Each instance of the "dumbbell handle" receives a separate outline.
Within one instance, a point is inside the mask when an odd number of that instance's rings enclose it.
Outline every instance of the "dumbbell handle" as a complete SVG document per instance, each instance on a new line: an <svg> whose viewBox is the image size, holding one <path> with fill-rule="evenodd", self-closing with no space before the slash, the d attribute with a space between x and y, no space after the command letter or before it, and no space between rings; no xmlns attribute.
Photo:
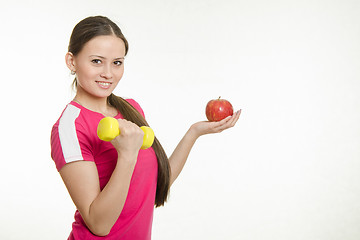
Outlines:
<svg viewBox="0 0 360 240"><path fill-rule="evenodd" d="M98 125L97 132L98 138L104 141L109 141L113 140L116 136L120 135L120 130L118 120L114 118L110 117L106 117L102 119L101 119ZM145 126L141 126L143 127L139 127L144 131L143 145L142 143L141 149L146 149L152 146L152 145L154 141L154 134L153 130L149 127Z"/></svg>

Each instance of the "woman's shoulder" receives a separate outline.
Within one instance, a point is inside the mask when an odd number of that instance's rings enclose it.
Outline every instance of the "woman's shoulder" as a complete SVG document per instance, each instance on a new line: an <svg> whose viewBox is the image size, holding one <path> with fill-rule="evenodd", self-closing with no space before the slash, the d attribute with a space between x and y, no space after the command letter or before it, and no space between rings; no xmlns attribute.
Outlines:
<svg viewBox="0 0 360 240"><path fill-rule="evenodd" d="M140 107L139 103L135 100L132 98L124 98L126 101L135 107L135 105Z"/></svg>
<svg viewBox="0 0 360 240"><path fill-rule="evenodd" d="M144 116L144 112L139 103L135 100L131 98L123 98L129 103L138 111Z"/></svg>
<svg viewBox="0 0 360 240"><path fill-rule="evenodd" d="M66 105L60 116L57 121L54 125L54 127L58 127L60 125L64 126L75 125L77 129L80 127L86 126L90 124L95 124L95 126L102 117L101 113L94 112L88 109L73 101L72 101Z"/></svg>

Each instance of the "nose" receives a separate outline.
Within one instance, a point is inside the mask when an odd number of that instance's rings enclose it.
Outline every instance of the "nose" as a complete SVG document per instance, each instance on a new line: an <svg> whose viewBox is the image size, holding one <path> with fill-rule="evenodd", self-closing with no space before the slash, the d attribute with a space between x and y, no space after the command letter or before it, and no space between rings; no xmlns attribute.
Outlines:
<svg viewBox="0 0 360 240"><path fill-rule="evenodd" d="M102 70L102 73L100 75L101 77L107 79L111 79L112 77L111 67L109 66L104 66Z"/></svg>

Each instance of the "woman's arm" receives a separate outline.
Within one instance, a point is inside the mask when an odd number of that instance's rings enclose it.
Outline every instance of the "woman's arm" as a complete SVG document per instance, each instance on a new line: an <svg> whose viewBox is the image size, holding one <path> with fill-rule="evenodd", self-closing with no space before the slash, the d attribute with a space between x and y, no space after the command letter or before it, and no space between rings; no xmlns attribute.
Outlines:
<svg viewBox="0 0 360 240"><path fill-rule="evenodd" d="M100 236L106 236L110 231L120 214L124 205L127 195L134 166L135 165L119 159L117 165L108 183L102 191L100 191L99 180L95 163L88 161L80 161L67 164L59 171L65 184L74 203L79 211L87 226L93 234Z"/></svg>
<svg viewBox="0 0 360 240"><path fill-rule="evenodd" d="M119 125L122 133L111 142L118 152L117 164L109 181L102 191L100 191L99 179L97 169L94 162L84 161L80 161L66 164L59 172L65 184L74 203L79 211L87 226L93 234L100 236L104 236L108 234L120 215L126 200L132 175L136 164L138 153L142 143L144 133L138 126L125 120L119 120Z"/></svg>
<svg viewBox="0 0 360 240"><path fill-rule="evenodd" d="M206 134L215 133L219 133L226 129L233 127L236 123L240 116L241 110L232 115L218 122L200 122L193 124L187 132L179 143L170 157L169 160L171 171L170 187L182 170L185 164L189 154L194 144L199 137Z"/></svg>

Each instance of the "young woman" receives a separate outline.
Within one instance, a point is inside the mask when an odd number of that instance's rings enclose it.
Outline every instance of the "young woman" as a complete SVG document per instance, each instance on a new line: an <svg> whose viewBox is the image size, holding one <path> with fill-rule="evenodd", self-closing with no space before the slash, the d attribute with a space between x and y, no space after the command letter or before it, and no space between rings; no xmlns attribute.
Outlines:
<svg viewBox="0 0 360 240"><path fill-rule="evenodd" d="M180 173L185 163L189 153L197 138L204 134L217 133L234 126L240 115L240 111L229 117L219 122L199 122L192 125L169 158L156 138L152 147L145 150L140 150L143 138L143 133L139 126L148 125L144 117L144 113L138 103L130 98L126 100L116 96L112 93L122 77L124 70L124 60L128 50L128 43L118 26L106 17L97 16L87 18L79 22L73 30L66 56L66 63L71 72L75 77L74 83L77 90L76 96L66 107L53 127L51 137L51 155L70 195L77 208L69 239L100 239L104 236L108 239L121 239L142 240L151 239L151 231L154 205L158 207L163 205L167 198L170 187ZM121 134L110 142L101 141L97 136L97 125L104 116L110 116L118 119Z"/></svg>

